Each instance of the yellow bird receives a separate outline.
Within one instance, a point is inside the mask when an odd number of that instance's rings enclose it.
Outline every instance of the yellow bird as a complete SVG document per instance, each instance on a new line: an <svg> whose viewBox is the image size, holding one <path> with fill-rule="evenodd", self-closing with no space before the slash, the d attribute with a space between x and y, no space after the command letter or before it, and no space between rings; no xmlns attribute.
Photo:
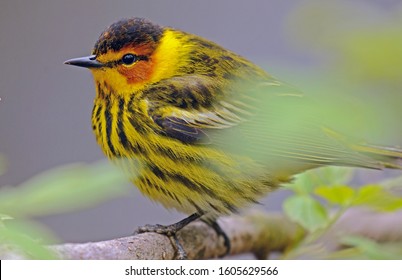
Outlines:
<svg viewBox="0 0 402 280"><path fill-rule="evenodd" d="M189 215L186 219L169 226L144 226L140 231L153 231L174 237L181 255L185 256L180 244L175 237L175 233L190 222L202 217L224 237L226 246L230 250L229 240L216 222L217 216L229 214L254 203L284 182L288 182L294 174L313 168L328 165L339 165L381 169L385 167L400 168L396 160L402 157L402 152L398 149L368 145L351 141L325 124L325 117L316 106L295 89L279 81L248 60L204 38L168 27L164 27L140 18L129 18L114 23L101 34L90 56L68 60L64 63L89 68L94 76L96 93L92 115L93 130L99 145L109 159L117 161L130 175L132 181L143 194L169 208L174 208Z"/></svg>

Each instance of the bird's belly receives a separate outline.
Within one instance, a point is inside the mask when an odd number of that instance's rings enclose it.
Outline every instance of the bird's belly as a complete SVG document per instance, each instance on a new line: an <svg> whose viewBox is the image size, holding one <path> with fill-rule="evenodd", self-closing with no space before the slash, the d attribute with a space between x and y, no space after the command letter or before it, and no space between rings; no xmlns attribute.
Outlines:
<svg viewBox="0 0 402 280"><path fill-rule="evenodd" d="M108 158L114 161L124 169L132 181L143 194L169 208L174 208L182 212L189 214L197 212L222 214L229 213L255 202L262 196L278 185L278 180L274 179L271 175L260 167L254 168L253 164L230 156L207 145L193 145L184 143L179 140L169 138L151 131L140 131L131 123L120 124L118 116L102 112L106 118L99 118L93 117L94 132L98 143Z"/></svg>

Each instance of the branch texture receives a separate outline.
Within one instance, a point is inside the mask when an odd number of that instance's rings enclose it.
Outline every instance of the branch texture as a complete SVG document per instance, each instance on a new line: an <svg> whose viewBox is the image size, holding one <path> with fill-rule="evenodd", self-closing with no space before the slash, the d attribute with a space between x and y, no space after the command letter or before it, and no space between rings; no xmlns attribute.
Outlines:
<svg viewBox="0 0 402 280"><path fill-rule="evenodd" d="M230 256L239 254L252 253L259 259L266 259L271 252L282 252L300 242L306 234L303 229L281 214L258 212L250 212L241 216L235 215L221 218L218 222L231 241L231 247ZM347 235L355 235L369 238L380 243L395 242L402 242L402 215L402 211L383 213L376 212L365 208L355 208L347 211L331 228L316 239L312 245L316 246L318 254L308 254L285 255L289 258L326 258L326 253L334 252L342 248L341 238ZM70 243L47 246L52 250L62 259L101 259L122 260L176 259L176 249L168 237L155 233L143 233L116 239L97 242L74 244ZM222 237L218 237L215 231L202 221L196 221L188 225L178 232L178 238L187 253L189 259L204 259L219 258L226 250ZM26 258L22 253L3 244L0 248L1 259L19 259Z"/></svg>
<svg viewBox="0 0 402 280"><path fill-rule="evenodd" d="M288 246L303 235L303 231L295 224L286 219L281 214L266 214L258 212L240 216L235 215L222 218L218 221L222 228L231 240L231 250L230 255L234 255L242 253L254 253L257 258L266 258L269 252L274 251L283 251ZM77 244L70 244L54 245L50 247L63 259L135 259L139 260L154 259L175 259L176 250L168 237L155 233L144 233L135 235L106 241ZM223 239L218 237L215 231L209 226L201 221L197 221L190 224L178 232L178 238L188 255L188 259L206 259L215 258L223 254L226 249L223 243Z"/></svg>

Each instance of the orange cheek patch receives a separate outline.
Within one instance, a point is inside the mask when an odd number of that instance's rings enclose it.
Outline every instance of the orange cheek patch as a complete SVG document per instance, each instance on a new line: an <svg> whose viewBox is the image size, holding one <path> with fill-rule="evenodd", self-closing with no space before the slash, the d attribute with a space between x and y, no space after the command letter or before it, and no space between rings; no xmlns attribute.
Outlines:
<svg viewBox="0 0 402 280"><path fill-rule="evenodd" d="M118 71L127 78L127 82L130 84L140 83L145 82L150 80L154 69L154 63L150 57L148 61L140 61L136 63L132 66L127 67L123 65L118 66ZM154 47L149 44L145 44L137 46L130 45L124 48L120 52L120 54L123 55L130 52L139 55L143 55L150 56Z"/></svg>
<svg viewBox="0 0 402 280"><path fill-rule="evenodd" d="M129 84L133 84L138 83L149 81L151 77L153 70L153 63L150 61L139 61L131 67L126 67L122 65L118 68L119 73L120 73L125 76Z"/></svg>

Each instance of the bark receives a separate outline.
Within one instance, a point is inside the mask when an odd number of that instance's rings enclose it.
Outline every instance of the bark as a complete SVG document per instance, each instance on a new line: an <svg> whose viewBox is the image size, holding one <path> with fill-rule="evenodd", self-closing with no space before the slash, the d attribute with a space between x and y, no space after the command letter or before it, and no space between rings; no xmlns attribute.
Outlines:
<svg viewBox="0 0 402 280"><path fill-rule="evenodd" d="M272 251L282 251L288 246L301 237L303 232L300 227L286 219L282 214L269 214L257 212L241 216L233 215L233 216L221 218L218 222L230 239L231 243L231 248L230 255L234 255L242 253L253 253L259 258L266 258L268 253ZM174 259L176 256L176 250L167 236L154 233L144 233L136 235L98 242L85 243L81 244L67 244L50 246L62 259L135 259L139 260L156 259ZM216 231L202 221L197 221L190 224L178 232L178 238L187 253L189 259L207 259L216 258L224 253L226 249L223 243L223 238L217 236Z"/></svg>
<svg viewBox="0 0 402 280"><path fill-rule="evenodd" d="M301 241L306 234L303 229L291 221L282 214L258 212L250 212L241 216L235 215L221 218L218 222L231 241L231 250L228 255L231 256L246 253L253 253L257 259L266 259L271 252L282 252ZM381 243L402 241L402 215L402 211L386 213L381 213L363 208L349 209L335 224L332 228L319 237L310 248L317 248L318 254L310 252L286 255L290 258L325 258L330 253L339 250L343 246L340 239L347 235L356 235L370 238ZM70 243L47 246L52 250L62 259L106 259L117 260L122 259L129 260L176 259L176 250L167 236L154 233L143 233L118 239L76 244ZM178 232L178 238L187 253L189 259L206 259L219 258L226 250L222 237L218 237L215 230L200 220L188 225ZM23 255L6 246L1 246L0 253L1 259L7 259L24 258Z"/></svg>

